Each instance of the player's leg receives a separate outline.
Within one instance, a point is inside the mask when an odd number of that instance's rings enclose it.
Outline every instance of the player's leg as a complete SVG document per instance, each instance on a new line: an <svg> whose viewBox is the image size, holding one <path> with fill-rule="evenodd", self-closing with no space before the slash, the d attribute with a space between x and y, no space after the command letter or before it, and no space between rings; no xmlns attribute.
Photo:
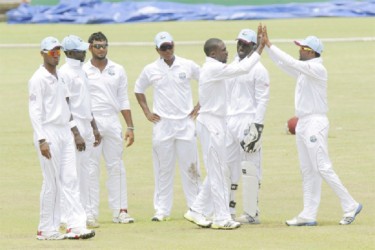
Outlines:
<svg viewBox="0 0 375 250"><path fill-rule="evenodd" d="M106 142L103 146L103 154L106 165L108 175L108 179L106 183L108 191L108 199L110 207L113 213L113 222L126 224L127 223L133 223L134 219L129 216L127 212L128 206L127 192L126 173L122 158L123 148L123 140L122 129L121 124L117 116L111 116L107 117L106 134Z"/></svg>
<svg viewBox="0 0 375 250"><path fill-rule="evenodd" d="M300 119L297 126L296 139L297 148L300 165L300 171L302 176L303 196L303 210L299 214L299 215L290 220L286 221L286 224L290 226L313 226L317 225L316 220L318 209L320 203L321 191L321 186L322 180L316 168L313 166L308 149L308 145L307 143L309 131L309 123Z"/></svg>
<svg viewBox="0 0 375 250"><path fill-rule="evenodd" d="M347 217L348 219L347 221L343 220L340 224L349 224L354 221L355 215L359 213L361 209L361 205L357 202L356 202L342 183L338 176L332 167L332 164L329 158L328 149L328 142L327 144L328 136L329 124L327 118L317 118L318 126L316 126L319 133L316 133L316 140L310 141L314 146L309 147L309 152L311 159L317 159L313 163L316 167L322 177L327 183L339 198L341 203L342 209L344 213L344 218ZM320 127L324 126L323 129Z"/></svg>
<svg viewBox="0 0 375 250"><path fill-rule="evenodd" d="M64 193L67 211L66 210L67 222L67 231L66 238L71 239L79 239L77 238L86 239L91 238L95 236L95 231L86 229L86 214L81 202L80 195L79 186L79 182L77 174L75 144L71 132L69 128L65 131L60 131L60 134L62 142L60 147L61 153L60 157L61 171L61 177L62 189L63 193Z"/></svg>
<svg viewBox="0 0 375 250"><path fill-rule="evenodd" d="M236 213L236 204L237 204L235 195L238 188L241 174L240 159L241 155L240 154L240 149L239 142L232 135L231 131L228 129L226 140L227 160L227 164L229 169L228 174L226 177L226 182L228 183L229 197L229 206L231 215L234 220Z"/></svg>
<svg viewBox="0 0 375 250"><path fill-rule="evenodd" d="M212 196L214 211L214 215L213 222L211 226L214 229L233 229L238 228L241 224L232 220L229 209L229 194L225 177L227 173L228 169L226 162L226 150L225 143L226 131L225 120L213 118L207 118L210 120L206 120L207 124L201 124L202 126L200 130L202 134L206 134L208 137L207 144L204 146L207 153L207 168L208 174L207 176Z"/></svg>
<svg viewBox="0 0 375 250"><path fill-rule="evenodd" d="M106 128L106 117L95 116L95 120L100 133L102 137L101 143L97 146L92 148L89 158L89 178L88 199L86 204L86 208L85 210L87 214L88 220L92 221L97 222L99 215L100 193L100 162L103 149L107 143Z"/></svg>
<svg viewBox="0 0 375 250"><path fill-rule="evenodd" d="M86 223L88 227L92 228L96 228L100 226L97 220L97 212L95 217L93 212L92 205L90 201L90 184L91 186L90 179L90 170L91 172L90 163L90 157L94 148L93 144L95 139L94 138L93 131L91 126L90 121L78 121L77 118L78 127L82 137L84 138L86 147L84 151L76 151L77 163L77 172L79 181L81 201L87 216L87 220Z"/></svg>
<svg viewBox="0 0 375 250"><path fill-rule="evenodd" d="M161 221L168 220L171 212L173 201L173 185L176 160L176 146L173 121L163 119L153 126L153 160L155 184L154 197L154 204L155 214L152 218L152 221Z"/></svg>
<svg viewBox="0 0 375 250"><path fill-rule="evenodd" d="M59 144L58 138L52 129L44 129L47 136L47 141L49 145L52 158L48 159L41 155L40 150L39 142L37 141L34 143L40 162L43 178L42 188L40 194L40 216L37 239L46 239L54 235L58 235L57 238L62 235L58 234L60 223L60 196L61 192L60 173L59 154L60 154L58 146Z"/></svg>
<svg viewBox="0 0 375 250"><path fill-rule="evenodd" d="M197 143L197 139L195 133L195 125L192 119L188 118L187 119L176 121L178 126L180 129L177 133L175 142L177 158L178 160L182 183L188 207L192 205L198 195L201 184L201 176L198 155Z"/></svg>
<svg viewBox="0 0 375 250"><path fill-rule="evenodd" d="M199 192L201 184L201 178L200 180L201 175L198 162L197 155L197 149L196 140L194 139L189 141L187 140L176 140L176 147L181 177L183 188L185 195L188 208L193 204Z"/></svg>
<svg viewBox="0 0 375 250"><path fill-rule="evenodd" d="M242 223L253 224L260 224L259 211L259 195L260 183L262 174L261 167L261 150L253 153L247 153L243 152L243 161L241 162L242 176L242 182L243 186L242 190L243 200L243 209L244 213L236 220Z"/></svg>

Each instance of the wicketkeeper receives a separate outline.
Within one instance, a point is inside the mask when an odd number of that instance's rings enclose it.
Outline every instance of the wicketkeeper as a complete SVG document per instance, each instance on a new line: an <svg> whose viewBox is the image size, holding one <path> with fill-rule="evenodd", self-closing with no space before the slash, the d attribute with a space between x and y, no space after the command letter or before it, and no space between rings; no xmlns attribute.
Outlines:
<svg viewBox="0 0 375 250"><path fill-rule="evenodd" d="M228 156L227 161L230 170L227 183L230 185L230 198L229 205L233 219L236 213L235 206L236 206L235 193L239 185L239 180L242 172L243 208L243 214L235 220L242 223L259 224L258 196L262 174L261 167L261 152L263 124L267 105L269 98L269 73L260 61L245 75L241 75L229 80L226 85L227 91L227 138L226 143ZM253 31L249 29L242 29L237 37L237 55L234 61L238 63L244 58L253 52L257 46L257 34Z"/></svg>

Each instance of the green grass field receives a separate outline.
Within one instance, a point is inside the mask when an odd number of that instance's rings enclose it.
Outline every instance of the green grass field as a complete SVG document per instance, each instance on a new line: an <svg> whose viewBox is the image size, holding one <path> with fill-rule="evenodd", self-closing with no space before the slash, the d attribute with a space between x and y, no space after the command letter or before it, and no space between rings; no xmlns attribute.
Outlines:
<svg viewBox="0 0 375 250"><path fill-rule="evenodd" d="M265 124L263 158L263 179L260 197L260 204L262 224L254 226L245 225L235 231L218 231L199 228L183 219L183 213L187 210L182 192L178 170L176 174L174 206L171 221L160 223L150 222L152 215L153 179L151 149L151 124L146 120L133 95L134 82L144 66L158 57L152 45L134 46L109 46L109 58L125 66L129 79L129 92L136 131L136 143L124 151L124 160L126 165L130 214L137 220L133 225L118 225L111 223L111 213L108 207L105 184L106 170L102 169L101 187L100 226L94 239L85 241L39 242L35 238L39 217L39 195L42 179L40 167L32 141L32 130L28 115L27 82L42 61L38 47L42 38L51 34L60 39L69 34L77 34L86 40L92 32L103 31L111 42L152 42L155 34L163 29L171 32L176 42L175 54L192 59L201 64L204 60L202 45L207 38L218 37L228 42L229 57L233 58L235 49L234 40L240 29L247 27L256 29L258 21L230 21L222 22L204 21L200 22L172 22L106 25L8 25L0 22L0 111L1 116L0 123L0 249L375 249L375 134L375 41L325 42L324 61L329 73L329 116L331 124L329 140L330 154L334 167L344 184L355 198L365 207L352 226L338 226L342 213L338 199L327 185L323 184L322 199L318 217L319 226L310 228L292 228L285 226L284 221L296 215L302 209L302 191L294 137L285 133L285 123L293 114L294 81L272 64L266 52L262 56L262 61L271 74L271 95ZM375 37L375 18L319 18L318 19L264 20L271 39L290 39L290 43L280 42L275 44L297 58L298 50L291 40L313 34L325 39L330 38ZM195 45L179 45L179 41L202 41ZM4 47L4 44L31 44L25 47ZM151 91L147 97L151 102ZM237 213L241 212L241 201ZM60 65L65 61L63 56Z"/></svg>

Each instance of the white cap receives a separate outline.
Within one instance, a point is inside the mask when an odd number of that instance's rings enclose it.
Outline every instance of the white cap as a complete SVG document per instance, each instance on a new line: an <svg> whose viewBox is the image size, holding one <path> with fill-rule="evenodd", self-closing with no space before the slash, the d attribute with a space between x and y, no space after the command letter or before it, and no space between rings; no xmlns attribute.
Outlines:
<svg viewBox="0 0 375 250"><path fill-rule="evenodd" d="M241 40L247 43L253 42L253 43L257 44L257 37L256 33L252 30L248 29L242 29L238 35L236 40Z"/></svg>
<svg viewBox="0 0 375 250"><path fill-rule="evenodd" d="M167 43L172 44L173 42L173 37L167 32L163 32L165 31L161 32L160 32L156 35L154 40L157 47L158 48L160 48L161 45L165 43Z"/></svg>
<svg viewBox="0 0 375 250"><path fill-rule="evenodd" d="M82 51L86 51L89 47L89 43L84 42L82 39L77 36L73 35L68 35L70 36L65 37L62 42L62 46L64 51L77 50Z"/></svg>
<svg viewBox="0 0 375 250"><path fill-rule="evenodd" d="M323 44L321 41L321 40L314 36L309 36L303 40L299 41L294 41L295 44L299 46L306 46L310 48L316 52L320 54L323 52Z"/></svg>
<svg viewBox="0 0 375 250"><path fill-rule="evenodd" d="M61 47L61 45L59 41L54 37L47 37L43 39L41 43L41 51L46 50L48 51L53 49L57 47Z"/></svg>

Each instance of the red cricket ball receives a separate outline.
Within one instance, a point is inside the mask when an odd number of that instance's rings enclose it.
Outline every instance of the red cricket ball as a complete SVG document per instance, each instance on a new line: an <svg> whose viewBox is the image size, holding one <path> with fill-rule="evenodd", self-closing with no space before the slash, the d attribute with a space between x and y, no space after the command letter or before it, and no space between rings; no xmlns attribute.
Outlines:
<svg viewBox="0 0 375 250"><path fill-rule="evenodd" d="M295 130L297 125L298 119L299 118L295 116L291 118L287 121L287 133L293 134L293 135L295 134Z"/></svg>

